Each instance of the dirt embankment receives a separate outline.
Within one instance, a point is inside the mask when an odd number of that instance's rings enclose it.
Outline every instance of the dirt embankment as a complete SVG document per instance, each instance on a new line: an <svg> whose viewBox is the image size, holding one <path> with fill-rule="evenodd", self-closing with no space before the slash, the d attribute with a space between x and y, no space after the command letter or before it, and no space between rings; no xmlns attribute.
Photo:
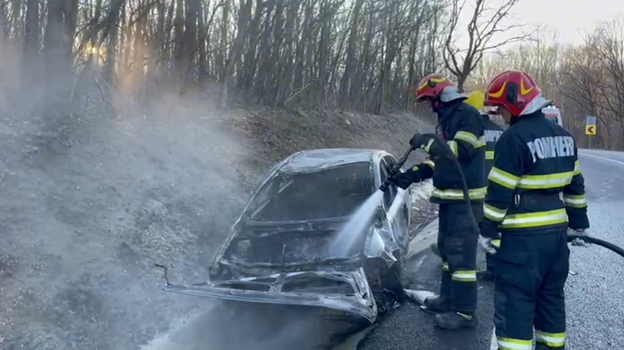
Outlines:
<svg viewBox="0 0 624 350"><path fill-rule="evenodd" d="M71 117L66 124L52 130L39 118L25 118L18 115L5 115L0 118L0 160L2 168L2 186L0 190L0 228L2 236L0 247L0 349L70 349L133 350L167 328L171 320L204 306L201 301L164 294L158 289L162 284L160 272L152 268L153 262L162 262L172 267L172 278L197 282L205 276L207 263L233 223L257 178L272 162L301 149L325 147L360 147L384 149L400 154L411 134L427 125L410 115L376 116L339 113L294 114L260 107L249 108L237 107L221 112L205 101L164 97L147 109L121 109L114 119L95 117Z"/></svg>
<svg viewBox="0 0 624 350"><path fill-rule="evenodd" d="M398 156L404 152L412 135L417 132L433 131L431 124L409 113L399 113L387 115L377 115L347 112L325 111L303 111L289 112L282 110L273 110L266 108L258 108L251 111L246 120L245 129L250 138L254 139L265 162L272 162L283 158L294 152L303 149L328 148L346 147L380 149L388 151ZM411 161L421 160L417 154Z"/></svg>

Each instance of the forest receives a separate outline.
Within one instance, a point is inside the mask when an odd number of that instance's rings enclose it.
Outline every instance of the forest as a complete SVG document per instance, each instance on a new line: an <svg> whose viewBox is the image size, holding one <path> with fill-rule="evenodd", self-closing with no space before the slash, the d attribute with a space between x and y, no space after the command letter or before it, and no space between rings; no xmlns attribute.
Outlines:
<svg viewBox="0 0 624 350"><path fill-rule="evenodd" d="M379 114L408 109L421 113L414 105L409 83L428 73L439 72L451 76L461 88L482 88L492 75L504 69L516 68L528 71L562 110L565 126L585 145L584 130L585 116L598 117L598 133L591 146L612 149L624 149L624 141L620 136L624 130L624 21L618 20L604 23L584 39L584 45L561 45L544 33L543 28L525 28L524 34L502 41L495 41L495 34L522 27L522 23L512 21L509 16L519 0L506 0L494 10L488 6L488 0L475 0L470 4L457 0L82 0L5 0L0 3L0 40L2 109L14 113L38 113L45 111L53 117L90 112L115 114L116 95L147 104L165 91L183 95L191 92L209 95L225 108L232 93L240 91L251 93L260 103L277 108L330 109L358 111ZM459 21L460 13L468 13L468 24ZM456 39L459 35L467 39L460 42Z"/></svg>

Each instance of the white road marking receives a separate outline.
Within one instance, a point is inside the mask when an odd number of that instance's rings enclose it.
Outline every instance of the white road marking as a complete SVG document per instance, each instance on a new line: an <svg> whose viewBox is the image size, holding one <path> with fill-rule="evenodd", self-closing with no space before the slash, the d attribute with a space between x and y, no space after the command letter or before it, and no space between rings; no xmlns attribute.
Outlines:
<svg viewBox="0 0 624 350"><path fill-rule="evenodd" d="M406 255L406 260L413 256L421 252L430 247L431 244L436 242L437 238L438 230L438 220L436 219L427 225L421 230L422 232L418 234L409 242L408 247L408 251Z"/></svg>
<svg viewBox="0 0 624 350"><path fill-rule="evenodd" d="M624 162L608 158L591 154L586 153L582 152L584 153L578 153L584 156L587 156L604 160L608 161L622 165L624 165Z"/></svg>
<svg viewBox="0 0 624 350"><path fill-rule="evenodd" d="M498 345L496 336L495 329L492 330L492 335L490 347L490 350L498 350Z"/></svg>

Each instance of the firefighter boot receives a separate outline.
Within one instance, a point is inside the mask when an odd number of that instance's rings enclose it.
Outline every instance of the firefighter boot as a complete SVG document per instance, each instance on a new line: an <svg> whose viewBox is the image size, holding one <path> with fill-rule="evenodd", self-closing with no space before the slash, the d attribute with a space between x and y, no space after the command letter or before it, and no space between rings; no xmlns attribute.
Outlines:
<svg viewBox="0 0 624 350"><path fill-rule="evenodd" d="M454 330L462 328L474 328L477 324L476 315L470 315L457 312L449 312L445 313L436 315L435 320L435 324L440 328L450 330Z"/></svg>
<svg viewBox="0 0 624 350"><path fill-rule="evenodd" d="M450 309L450 298L442 296L438 296L434 297L426 298L423 304L424 310L435 314L448 312Z"/></svg>
<svg viewBox="0 0 624 350"><path fill-rule="evenodd" d="M451 274L447 271L443 269L441 276L441 281L440 292L439 296L427 298L423 303L422 309L425 311L437 314L438 313L450 312L451 291L451 282L452 284Z"/></svg>

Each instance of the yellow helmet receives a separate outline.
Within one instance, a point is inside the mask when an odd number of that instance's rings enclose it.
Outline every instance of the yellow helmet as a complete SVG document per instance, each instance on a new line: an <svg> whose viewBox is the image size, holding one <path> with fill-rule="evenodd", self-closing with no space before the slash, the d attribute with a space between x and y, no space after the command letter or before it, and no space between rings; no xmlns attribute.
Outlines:
<svg viewBox="0 0 624 350"><path fill-rule="evenodd" d="M468 97L464 102L465 103L472 106L478 110L482 110L484 107L485 98L484 94L480 91L474 91L470 93Z"/></svg>

